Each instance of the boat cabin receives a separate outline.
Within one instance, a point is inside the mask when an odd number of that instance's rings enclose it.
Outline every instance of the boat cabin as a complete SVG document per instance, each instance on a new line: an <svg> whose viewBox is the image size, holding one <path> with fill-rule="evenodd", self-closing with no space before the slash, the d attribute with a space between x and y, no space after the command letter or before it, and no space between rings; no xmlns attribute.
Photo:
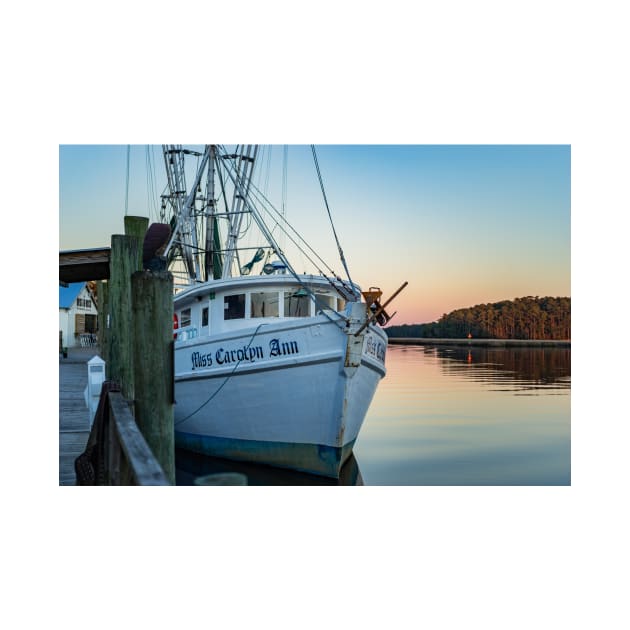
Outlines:
<svg viewBox="0 0 630 630"><path fill-rule="evenodd" d="M250 327L266 319L295 319L314 316L324 310L343 311L347 305L325 278L318 276L304 276L305 283L315 298L291 276L271 278L260 276L217 281L187 289L174 297L174 334L179 341Z"/></svg>

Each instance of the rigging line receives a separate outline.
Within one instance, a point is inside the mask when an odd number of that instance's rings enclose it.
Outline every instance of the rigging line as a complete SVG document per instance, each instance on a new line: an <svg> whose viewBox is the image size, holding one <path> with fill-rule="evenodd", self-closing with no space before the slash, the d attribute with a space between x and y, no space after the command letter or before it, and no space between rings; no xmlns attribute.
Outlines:
<svg viewBox="0 0 630 630"><path fill-rule="evenodd" d="M292 275L294 275L299 284L303 286L311 296L315 303L319 305L322 309L326 309L327 307L326 305L321 303L317 296L313 294L313 293L308 286L307 288L304 284L291 268L289 267L291 269ZM335 316L340 319L336 321L326 313L324 313L329 320L337 324L339 320L344 320L343 316L335 312ZM322 272L322 274L336 292L340 292L337 286L328 278ZM238 189L241 189L242 183L237 176L236 178L235 176L235 184ZM229 167L231 167L227 169L228 173L231 170L237 171L236 170L233 165L229 162ZM182 244L180 243L178 239L174 239L174 240L179 247L178 249L181 249ZM240 257L238 256L238 252L236 252L237 256L237 264L240 264ZM224 193L224 201L226 204L227 200L226 195ZM342 280L338 278L336 279L341 282L342 286L344 284ZM283 229L281 225L280 224L281 229L286 233L286 230ZM220 176L221 183L223 186L223 182L221 177ZM190 246L191 249L195 249L194 246ZM316 268L318 268L318 266L314 263L313 263ZM253 215L250 215L249 219L251 222L251 216ZM274 207L273 210L278 214ZM221 173L221 169L219 169L218 172ZM253 188L256 189L256 187L254 184ZM342 297L347 297L342 294ZM200 248L196 248L199 250L200 252ZM304 243L309 247L308 244ZM324 261L322 260L323 261L325 266L326 266ZM272 203L270 205L273 207ZM299 245L295 244L299 247ZM319 270L320 272L321 274L321 270ZM268 212L267 208L266 211ZM250 183L251 185L251 180ZM286 224L286 219L285 222Z"/></svg>
<svg viewBox="0 0 630 630"><path fill-rule="evenodd" d="M152 178L152 190L154 207L157 220L159 220L160 205L158 200L159 196L158 191L158 184L156 174L156 164L155 149L155 145L151 145L150 158Z"/></svg>
<svg viewBox="0 0 630 630"><path fill-rule="evenodd" d="M268 239L270 245L300 286L304 289L313 301L321 306L322 303L308 284L302 280L287 259L284 253L269 233L269 229L260 214L247 195L242 195L242 187L235 175L228 170L227 172L242 197L244 204L249 207L252 217L256 222L263 235ZM328 314L324 306L320 312L330 321L341 328L349 324L349 320L340 313L333 311L337 319ZM338 289L330 279L324 276L331 286L345 299ZM353 296L355 294L353 289Z"/></svg>
<svg viewBox="0 0 630 630"><path fill-rule="evenodd" d="M126 182L125 205L125 217L128 213L128 203L129 181L129 175L130 153L130 145L127 145L126 168Z"/></svg>
<svg viewBox="0 0 630 630"><path fill-rule="evenodd" d="M301 248L299 243L289 234L279 222L275 221L275 226L272 231L273 232L278 227L296 247L307 259L320 274L325 275L320 266ZM335 274L333 270L329 269L329 273ZM323 262L325 267L328 267L323 260L319 262Z"/></svg>
<svg viewBox="0 0 630 630"><path fill-rule="evenodd" d="M258 245L254 245L247 247L239 247L240 251L248 250L269 249L274 249L268 244L260 244ZM189 246L190 250L196 253L203 252L206 250L200 245L196 245L190 244ZM180 246L186 243L178 239L173 239L173 246ZM216 250L213 250L217 253L224 253L230 250L226 249L220 249Z"/></svg>
<svg viewBox="0 0 630 630"><path fill-rule="evenodd" d="M283 161L282 184L282 215L286 220L286 209L287 187L287 179L288 157L288 146L284 144L283 151Z"/></svg>
<svg viewBox="0 0 630 630"><path fill-rule="evenodd" d="M267 162L265 176L265 181L264 188L266 194L268 192L269 184L270 169L272 152L273 148L273 145L269 145L268 149L267 158Z"/></svg>
<svg viewBox="0 0 630 630"><path fill-rule="evenodd" d="M222 169L219 165L222 165L222 162L217 159L217 168L216 172L218 176L221 189L221 194L223 198L224 203L225 213L229 213L228 205L227 192L226 194L225 184L223 176ZM219 145L217 148L217 158L222 158L222 152L225 153L225 149Z"/></svg>
<svg viewBox="0 0 630 630"><path fill-rule="evenodd" d="M150 150L152 177L153 185L152 192L153 190L154 204L157 217L159 212L158 195L157 191L156 166L155 149L155 145L151 145L151 152Z"/></svg>
<svg viewBox="0 0 630 630"><path fill-rule="evenodd" d="M261 145L259 150L260 152L260 157L257 158L259 164L261 164L261 167L257 169L257 186L260 187L261 185L261 181L263 178L263 172L264 170L262 166L263 161L268 152L269 145Z"/></svg>
<svg viewBox="0 0 630 630"><path fill-rule="evenodd" d="M288 145L284 145L283 150L283 161L282 184L282 207L281 205L283 221L284 219L286 222L286 210L287 188L287 181L288 159ZM284 243L279 243L283 246L284 246Z"/></svg>
<svg viewBox="0 0 630 630"><path fill-rule="evenodd" d="M285 262L290 273L301 287L303 287L312 300L320 309L320 313L324 316L332 323L343 329L348 323L347 317L334 310L334 318L328 311L329 306L318 297L314 292L298 275L293 269L280 249L274 244L272 239L269 243L269 249L274 251L283 262ZM268 232L269 229L256 209L247 196L243 197L244 205L249 208L250 217L255 220L264 236L264 231L260 225L259 220ZM234 184L237 189L241 190L241 182L237 181L236 174L230 172L230 169L226 167L226 173L232 179ZM336 292L344 299L346 299L334 282L319 270L322 275ZM338 279L343 286L344 282ZM317 264L313 264L317 269ZM277 224L281 229L281 225Z"/></svg>
<svg viewBox="0 0 630 630"><path fill-rule="evenodd" d="M286 219L281 223L273 217L269 209L270 208L281 218L280 214L270 201L264 197L260 191L254 189L253 195L258 201L263 209L281 230L314 267L322 275L327 278L327 276L318 265L289 233L282 224L288 226L306 247L335 278L343 287L347 289L354 295L356 295L354 285L350 286L336 274L334 270L319 255L291 225ZM269 204L269 208L266 207L260 197ZM336 286L335 291L339 292Z"/></svg>
<svg viewBox="0 0 630 630"><path fill-rule="evenodd" d="M304 246L319 260L322 265L328 269L331 274L336 275L331 267L299 233L281 214L264 194L254 186L252 194L260 204L262 209L266 212L275 223L289 238L300 251L303 251L299 244L291 237L283 225L286 225L295 235ZM271 210L275 213L280 220L273 217ZM316 268L318 267L309 257L309 262L313 263Z"/></svg>
<svg viewBox="0 0 630 630"><path fill-rule="evenodd" d="M275 221L276 225L302 253L315 268L329 283L338 294L345 299L347 298L331 280L312 259L290 235L280 222L273 218L269 210L260 199L261 196L273 211L281 218L280 214L270 201L253 185L251 194L261 203L261 207L269 214L271 219ZM348 290L352 295L356 295L355 288L347 285L317 253L284 218L284 222L314 255L323 264L340 284L340 285ZM276 251L276 254L281 258L283 258L282 248L280 248L280 252ZM303 284L294 272L292 271L299 283ZM261 215L260 220L264 222ZM229 168L227 171L230 174Z"/></svg>
<svg viewBox="0 0 630 630"><path fill-rule="evenodd" d="M152 219L153 213L151 189L152 184L151 179L150 161L149 154L149 144L145 148L145 171L146 179L147 201L147 207Z"/></svg>
<svg viewBox="0 0 630 630"><path fill-rule="evenodd" d="M329 271L335 275L331 267L299 233L282 215L265 195L259 190L254 188L254 192L257 199L261 206L270 217L283 232L288 235L287 230L281 226L285 225L292 231L299 240ZM291 239L294 244L302 251L302 248L297 244L295 240ZM274 218L271 211L276 214L278 218Z"/></svg>
<svg viewBox="0 0 630 630"><path fill-rule="evenodd" d="M320 185L333 232L339 252L341 260L351 286L353 285L343 252L335 229L330 210L325 191L314 145L311 145L312 152Z"/></svg>
<svg viewBox="0 0 630 630"><path fill-rule="evenodd" d="M240 359L235 365L233 369L225 378L223 382L215 392L203 403L194 411L182 419L174 423L174 426L177 426L190 418L197 413L204 407L219 393L236 371L236 370L244 359L245 351L249 349L253 341L261 327L269 324L262 322L264 323L259 324L249 341L243 352L243 359Z"/></svg>
<svg viewBox="0 0 630 630"><path fill-rule="evenodd" d="M152 218L156 220L159 218L158 212L154 171L152 161L151 145L146 145L146 163L147 185L147 203Z"/></svg>

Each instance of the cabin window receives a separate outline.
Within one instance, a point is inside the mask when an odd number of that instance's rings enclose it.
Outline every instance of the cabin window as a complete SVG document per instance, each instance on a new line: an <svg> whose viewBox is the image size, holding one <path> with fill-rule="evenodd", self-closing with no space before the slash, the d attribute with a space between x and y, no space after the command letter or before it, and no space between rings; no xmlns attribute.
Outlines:
<svg viewBox="0 0 630 630"><path fill-rule="evenodd" d="M224 320L240 319L245 317L245 294L232 295L224 296Z"/></svg>
<svg viewBox="0 0 630 630"><path fill-rule="evenodd" d="M285 292L284 297L284 317L306 317L310 316L310 305L311 301L309 296L304 289L300 289L293 292Z"/></svg>
<svg viewBox="0 0 630 630"><path fill-rule="evenodd" d="M209 308L205 306L202 310L202 319L201 326L204 327L208 326L209 316Z"/></svg>
<svg viewBox="0 0 630 630"><path fill-rule="evenodd" d="M279 296L278 292L267 292L253 293L250 294L251 302L251 308L250 315L252 318L267 317L279 317Z"/></svg>
<svg viewBox="0 0 630 630"><path fill-rule="evenodd" d="M344 311L346 307L346 302L344 299L340 298L339 297L337 301L338 305L337 310L340 312Z"/></svg>
<svg viewBox="0 0 630 630"><path fill-rule="evenodd" d="M334 296L326 294L321 294L317 293L316 296L316 308L318 311L326 309L329 310L336 310L336 299Z"/></svg>
<svg viewBox="0 0 630 630"><path fill-rule="evenodd" d="M180 326L183 328L191 325L191 309L189 308L181 311L181 318Z"/></svg>

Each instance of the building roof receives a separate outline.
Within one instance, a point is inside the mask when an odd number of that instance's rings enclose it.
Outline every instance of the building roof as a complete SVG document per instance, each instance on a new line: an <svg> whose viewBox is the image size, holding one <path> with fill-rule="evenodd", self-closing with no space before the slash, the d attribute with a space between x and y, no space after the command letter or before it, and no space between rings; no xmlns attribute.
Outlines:
<svg viewBox="0 0 630 630"><path fill-rule="evenodd" d="M59 308L70 308L76 299L82 288L87 284L84 282L75 282L77 283L72 283L67 286L59 286Z"/></svg>
<svg viewBox="0 0 630 630"><path fill-rule="evenodd" d="M81 281L98 280L104 280L109 278L110 248L97 248L95 249L69 250L59 252L59 281L65 283L72 283Z"/></svg>

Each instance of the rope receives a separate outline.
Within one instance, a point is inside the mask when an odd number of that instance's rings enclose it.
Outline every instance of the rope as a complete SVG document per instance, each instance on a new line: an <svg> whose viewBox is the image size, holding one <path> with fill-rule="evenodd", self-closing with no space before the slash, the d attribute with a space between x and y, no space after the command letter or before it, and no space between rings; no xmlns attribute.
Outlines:
<svg viewBox="0 0 630 630"><path fill-rule="evenodd" d="M331 318L326 311L324 303L318 298L308 285L303 282L294 270L282 252L274 245L270 243L276 254L285 264L291 275L295 278L298 283L309 295L316 305L320 306L323 315L332 322L341 327L345 325L340 322L348 323L345 317L337 313L338 321ZM255 208L249 199L243 195L245 206L249 206L249 211L253 215ZM339 294L339 289L332 283L328 277L324 275L324 277ZM264 221L260 213L256 211L257 222L261 221L264 225ZM354 287L351 286L352 295L356 295ZM270 206L277 212L271 203ZM343 284L343 280L337 279ZM253 186L255 192L257 187Z"/></svg>
<svg viewBox="0 0 630 630"><path fill-rule="evenodd" d="M252 186L252 195L260 205L261 209L265 211L275 223L275 226L271 232L275 231L275 227L279 227L282 233L295 245L297 249L314 267L319 273L330 281L328 276L291 235L284 226L290 229L300 241L321 263L336 280L353 295L357 295L353 286L348 286L322 258L315 250L280 213L263 193L254 186ZM331 282L334 289L341 295L338 288ZM279 217L275 219L271 212L272 211ZM282 222L280 224L279 218Z"/></svg>
<svg viewBox="0 0 630 630"><path fill-rule="evenodd" d="M346 272L351 288L353 284L339 240L335 229L330 210L325 191L314 145L311 145L312 152L321 189L333 232L340 256L341 261ZM353 289L352 288L354 294L354 287Z"/></svg>
<svg viewBox="0 0 630 630"><path fill-rule="evenodd" d="M146 162L147 184L147 205L149 208L151 215L154 220L159 221L159 214L157 198L157 189L154 170L153 145L146 145Z"/></svg>
<svg viewBox="0 0 630 630"><path fill-rule="evenodd" d="M281 204L282 218L286 223L286 211L287 191L287 187L288 155L288 145L284 145L283 150L283 157L282 180L282 195ZM279 242L280 246L284 249L284 242Z"/></svg>
<svg viewBox="0 0 630 630"><path fill-rule="evenodd" d="M286 209L287 187L287 180L288 158L288 146L284 144L283 157L282 182L282 199L281 204L282 212L282 216L286 221Z"/></svg>
<svg viewBox="0 0 630 630"><path fill-rule="evenodd" d="M300 246L289 234L282 224L286 225L297 237L329 271L336 278L336 274L332 269L316 252L287 220L283 213L276 208L262 191L256 185L252 183L250 189L250 195L255 198L265 212L270 215L276 226L280 228L283 233L288 236L291 241L298 249L301 253L306 254ZM236 177L235 168L229 164L224 164L227 171L231 170ZM217 170L222 187L224 186L221 169ZM324 275L317 265L307 256L308 259L318 271ZM271 210L277 215L278 219L271 216ZM225 153L225 147L220 147Z"/></svg>
<svg viewBox="0 0 630 630"><path fill-rule="evenodd" d="M129 175L130 153L130 145L127 145L126 173L126 182L125 205L125 217L128 213L128 203L129 181Z"/></svg>
<svg viewBox="0 0 630 630"><path fill-rule="evenodd" d="M264 190L266 194L268 191L269 186L270 166L273 147L273 145L269 145L268 150L267 159L267 163L265 175L265 179Z"/></svg>

